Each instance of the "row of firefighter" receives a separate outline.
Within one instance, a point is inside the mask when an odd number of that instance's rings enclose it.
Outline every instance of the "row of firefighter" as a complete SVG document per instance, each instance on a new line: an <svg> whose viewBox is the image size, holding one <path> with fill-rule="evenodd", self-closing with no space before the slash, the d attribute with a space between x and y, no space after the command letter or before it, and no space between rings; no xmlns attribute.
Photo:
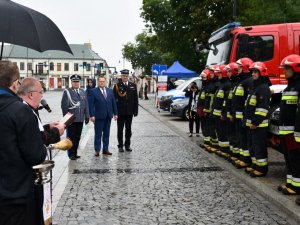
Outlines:
<svg viewBox="0 0 300 225"><path fill-rule="evenodd" d="M201 72L202 82L202 86L200 90L192 88L188 91L193 92L193 96L198 96L194 109L191 109L189 113L190 117L197 117L201 122L201 128L204 142L200 145L207 151L213 153L225 158L238 168L243 169L252 177L263 177L267 175L268 171L268 132L270 112L271 96L270 86L272 85L268 75L268 70L263 62L254 62L249 58L241 58L237 61L225 65L213 65L205 69ZM278 190L284 194L289 195L300 195L300 111L299 107L300 79L300 56L293 54L285 57L279 66L283 68L287 81L287 85L283 91L279 105L280 110L279 119L279 132L280 148L284 154L287 170L286 181L282 184L278 184ZM300 205L300 197L296 199L296 203Z"/></svg>

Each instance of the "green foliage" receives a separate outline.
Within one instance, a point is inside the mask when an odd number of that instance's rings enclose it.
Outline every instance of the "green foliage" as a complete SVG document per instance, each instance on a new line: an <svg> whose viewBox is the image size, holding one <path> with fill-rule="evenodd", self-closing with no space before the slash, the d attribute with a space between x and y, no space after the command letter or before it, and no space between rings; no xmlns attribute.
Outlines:
<svg viewBox="0 0 300 225"><path fill-rule="evenodd" d="M190 69L200 72L205 66L206 54L197 54L194 46L198 43L205 43L208 39L213 31L232 21L233 5L234 0L143 0L141 17L145 20L147 31L136 36L136 44L128 43L123 47L123 56L131 62L134 68L140 67L144 68L147 74L150 74L151 64L166 64L170 66L175 60L179 60L183 65ZM300 0L238 0L238 19L243 26L252 25L291 22L300 22Z"/></svg>

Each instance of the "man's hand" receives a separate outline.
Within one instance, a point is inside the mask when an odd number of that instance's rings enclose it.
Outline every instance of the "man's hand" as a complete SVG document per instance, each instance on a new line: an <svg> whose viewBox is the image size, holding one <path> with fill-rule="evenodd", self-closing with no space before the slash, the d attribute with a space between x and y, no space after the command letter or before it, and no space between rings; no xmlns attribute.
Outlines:
<svg viewBox="0 0 300 225"><path fill-rule="evenodd" d="M85 124L88 124L90 119L89 118L85 118Z"/></svg>
<svg viewBox="0 0 300 225"><path fill-rule="evenodd" d="M57 124L56 125L52 126L58 129L59 131L60 136L63 135L63 134L65 130L65 124L53 122Z"/></svg>
<svg viewBox="0 0 300 225"><path fill-rule="evenodd" d="M119 116L115 115L113 117L115 121L119 118L117 117Z"/></svg>
<svg viewBox="0 0 300 225"><path fill-rule="evenodd" d="M256 129L258 127L255 125L251 124L250 129L253 130L251 129Z"/></svg>
<svg viewBox="0 0 300 225"><path fill-rule="evenodd" d="M90 117L90 121L94 123L95 121L95 117Z"/></svg>

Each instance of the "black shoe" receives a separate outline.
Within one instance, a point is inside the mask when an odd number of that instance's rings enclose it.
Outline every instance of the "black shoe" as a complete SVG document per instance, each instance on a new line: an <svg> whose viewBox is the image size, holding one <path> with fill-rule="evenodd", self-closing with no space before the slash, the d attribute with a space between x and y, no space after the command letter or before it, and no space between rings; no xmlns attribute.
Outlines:
<svg viewBox="0 0 300 225"><path fill-rule="evenodd" d="M188 137L192 137L193 135L191 132Z"/></svg>
<svg viewBox="0 0 300 225"><path fill-rule="evenodd" d="M76 160L77 159L76 156L72 156L68 158L71 160Z"/></svg>
<svg viewBox="0 0 300 225"><path fill-rule="evenodd" d="M99 156L99 152L95 152L95 156L98 157Z"/></svg>
<svg viewBox="0 0 300 225"><path fill-rule="evenodd" d="M77 156L79 155L75 156L76 158L77 159L81 157L82 156Z"/></svg>
<svg viewBox="0 0 300 225"><path fill-rule="evenodd" d="M119 152L124 152L124 151L123 147L120 147L118 148Z"/></svg>
<svg viewBox="0 0 300 225"><path fill-rule="evenodd" d="M107 150L108 151L103 151L102 154L107 155L112 155L112 153L111 152Z"/></svg>
<svg viewBox="0 0 300 225"><path fill-rule="evenodd" d="M127 150L125 151L132 152L132 149L130 147L125 149Z"/></svg>

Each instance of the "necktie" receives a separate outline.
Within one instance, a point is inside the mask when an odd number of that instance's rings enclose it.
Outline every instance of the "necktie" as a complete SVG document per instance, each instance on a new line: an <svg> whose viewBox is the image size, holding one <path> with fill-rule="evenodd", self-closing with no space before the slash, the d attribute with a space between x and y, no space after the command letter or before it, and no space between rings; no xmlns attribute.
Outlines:
<svg viewBox="0 0 300 225"><path fill-rule="evenodd" d="M102 88L102 92L105 99L107 98L106 91L105 93L105 88Z"/></svg>

